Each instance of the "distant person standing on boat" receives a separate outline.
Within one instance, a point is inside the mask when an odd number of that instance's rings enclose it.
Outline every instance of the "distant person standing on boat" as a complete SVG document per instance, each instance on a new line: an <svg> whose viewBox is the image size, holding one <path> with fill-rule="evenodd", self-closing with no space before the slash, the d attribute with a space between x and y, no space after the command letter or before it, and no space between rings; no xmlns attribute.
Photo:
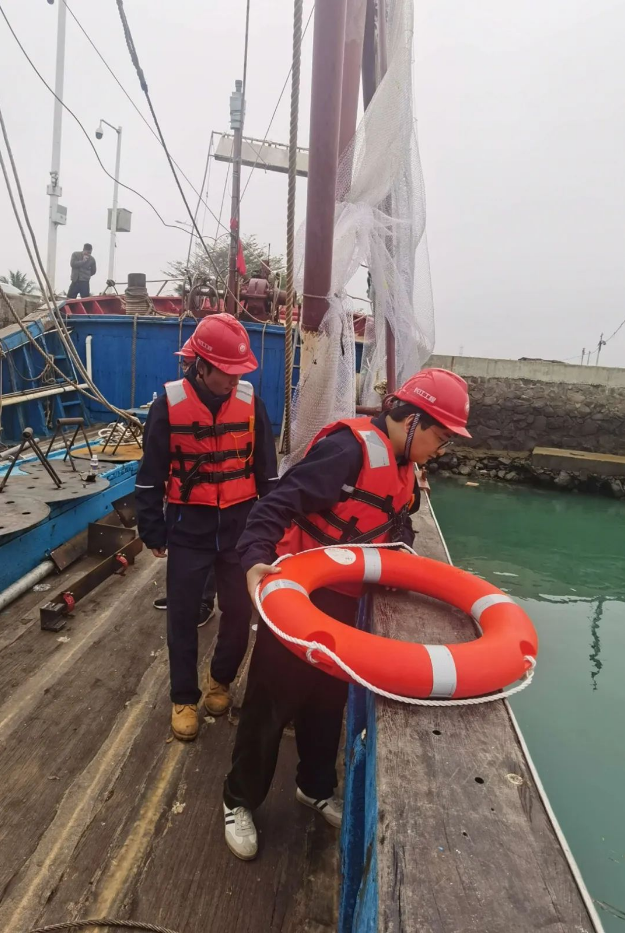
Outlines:
<svg viewBox="0 0 625 933"><path fill-rule="evenodd" d="M402 542L412 545L414 536L410 514L418 509L420 494L414 464L422 465L447 447L455 435L468 436L469 398L465 381L450 371L434 369L419 372L388 398L380 415L343 420L326 427L316 436L303 459L286 472L270 493L253 508L238 546L251 598L264 575L281 571L271 566L278 556L335 544ZM336 762L348 684L310 665L289 651L260 621L232 757L232 768L224 784L225 837L227 845L239 859L254 859L258 844L252 813L264 801L273 779L283 728L293 721L299 759L296 778L296 801L319 812L327 822L338 828L342 819L342 801L333 794L337 783ZM346 624L354 625L359 596L326 588L313 591L309 599L318 609Z"/></svg>
<svg viewBox="0 0 625 933"><path fill-rule="evenodd" d="M250 383L240 378L258 367L245 328L230 314L209 315L199 323L190 341L197 361L184 378L167 384L165 394L154 400L147 418L144 453L135 484L139 535L156 557L167 557L167 637L169 650L173 733L180 740L194 740L198 731L198 704L202 694L197 681L198 640L197 627L204 587L210 572L214 567L221 617L218 636L203 703L210 716L225 714L230 704L229 688L243 659L248 643L251 607L236 546L254 501L267 492L278 476L273 431L264 406Z"/></svg>
<svg viewBox="0 0 625 933"><path fill-rule="evenodd" d="M87 299L90 295L90 280L97 270L96 262L92 254L93 246L89 243L85 243L82 251L77 251L72 253L70 261L71 271L71 283L67 295L67 299L73 299L79 296Z"/></svg>

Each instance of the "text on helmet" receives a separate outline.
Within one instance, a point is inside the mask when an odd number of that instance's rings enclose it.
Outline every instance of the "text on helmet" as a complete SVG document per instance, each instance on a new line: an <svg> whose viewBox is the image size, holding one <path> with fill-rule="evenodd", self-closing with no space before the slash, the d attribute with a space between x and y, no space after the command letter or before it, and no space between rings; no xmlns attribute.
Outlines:
<svg viewBox="0 0 625 933"><path fill-rule="evenodd" d="M435 397L428 393L420 387L414 387L413 390L414 394L419 396L423 398L427 401L432 404L436 403L436 397Z"/></svg>

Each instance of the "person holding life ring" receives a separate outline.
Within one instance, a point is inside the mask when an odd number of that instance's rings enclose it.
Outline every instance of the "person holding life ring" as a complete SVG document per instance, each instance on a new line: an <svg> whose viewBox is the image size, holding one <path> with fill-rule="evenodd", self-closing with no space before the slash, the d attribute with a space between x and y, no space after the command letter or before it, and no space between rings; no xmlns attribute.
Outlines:
<svg viewBox="0 0 625 933"><path fill-rule="evenodd" d="M418 509L420 493L415 474L415 464L422 465L445 449L456 435L468 437L469 399L466 382L454 373L437 368L418 372L386 399L380 415L343 420L326 426L312 441L306 453L252 509L237 547L252 600L257 586L265 575L281 571L271 566L277 556L341 544L414 542L410 514ZM233 752L232 768L224 783L225 842L239 859L255 858L258 843L252 813L266 798L273 778L283 727L294 722L299 759L296 780L296 800L320 813L332 826L341 826L342 802L335 796L337 755L348 684L305 662L287 649L260 621ZM360 589L340 587L317 590L310 598L315 606L338 621L354 625Z"/></svg>
<svg viewBox="0 0 625 933"><path fill-rule="evenodd" d="M524 610L508 595L482 578L449 564L383 545L344 545L317 549L287 556L280 563L281 574L266 575L259 590L258 601L264 621L287 648L297 656L340 679L366 685L393 698L451 699L461 700L492 695L520 679L529 682L528 673L534 669L538 646L536 630ZM468 642L432 645L392 639L342 624L316 608L309 598L317 589L350 581L375 584L420 593L457 608L473 618L481 636Z"/></svg>

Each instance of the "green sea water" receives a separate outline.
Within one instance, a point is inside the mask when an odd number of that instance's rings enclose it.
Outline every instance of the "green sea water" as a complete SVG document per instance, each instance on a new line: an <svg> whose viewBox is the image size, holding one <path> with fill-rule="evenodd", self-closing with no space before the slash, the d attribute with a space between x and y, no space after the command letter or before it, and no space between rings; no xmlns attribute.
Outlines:
<svg viewBox="0 0 625 933"><path fill-rule="evenodd" d="M433 478L432 501L454 563L487 579L517 599L533 620L541 642L537 670L533 685L511 702L554 810L574 854L592 897L610 907L598 909L606 932L625 933L625 502L486 482L472 487L462 480Z"/></svg>

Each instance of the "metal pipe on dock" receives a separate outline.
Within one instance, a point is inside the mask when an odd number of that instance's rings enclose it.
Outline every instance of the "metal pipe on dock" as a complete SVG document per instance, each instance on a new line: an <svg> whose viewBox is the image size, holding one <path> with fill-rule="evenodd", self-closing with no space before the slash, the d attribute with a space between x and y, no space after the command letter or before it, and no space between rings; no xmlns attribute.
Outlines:
<svg viewBox="0 0 625 933"><path fill-rule="evenodd" d="M89 378L92 382L93 379L92 362L92 347L93 335L87 335L85 341L86 370Z"/></svg>
<svg viewBox="0 0 625 933"><path fill-rule="evenodd" d="M21 449L21 445L17 444L0 452L0 460L8 459L14 456L19 453ZM38 437L34 439L38 444L42 440Z"/></svg>
<svg viewBox="0 0 625 933"><path fill-rule="evenodd" d="M72 384L66 384L38 390L25 390L24 392L5 394L2 398L2 408L56 395L76 391L77 389L85 389L89 387L87 383L81 383L77 387Z"/></svg>
<svg viewBox="0 0 625 933"><path fill-rule="evenodd" d="M26 592L32 587L49 575L55 570L55 563L51 560L45 560L40 564L12 584L0 593L0 610L4 609L8 605Z"/></svg>

